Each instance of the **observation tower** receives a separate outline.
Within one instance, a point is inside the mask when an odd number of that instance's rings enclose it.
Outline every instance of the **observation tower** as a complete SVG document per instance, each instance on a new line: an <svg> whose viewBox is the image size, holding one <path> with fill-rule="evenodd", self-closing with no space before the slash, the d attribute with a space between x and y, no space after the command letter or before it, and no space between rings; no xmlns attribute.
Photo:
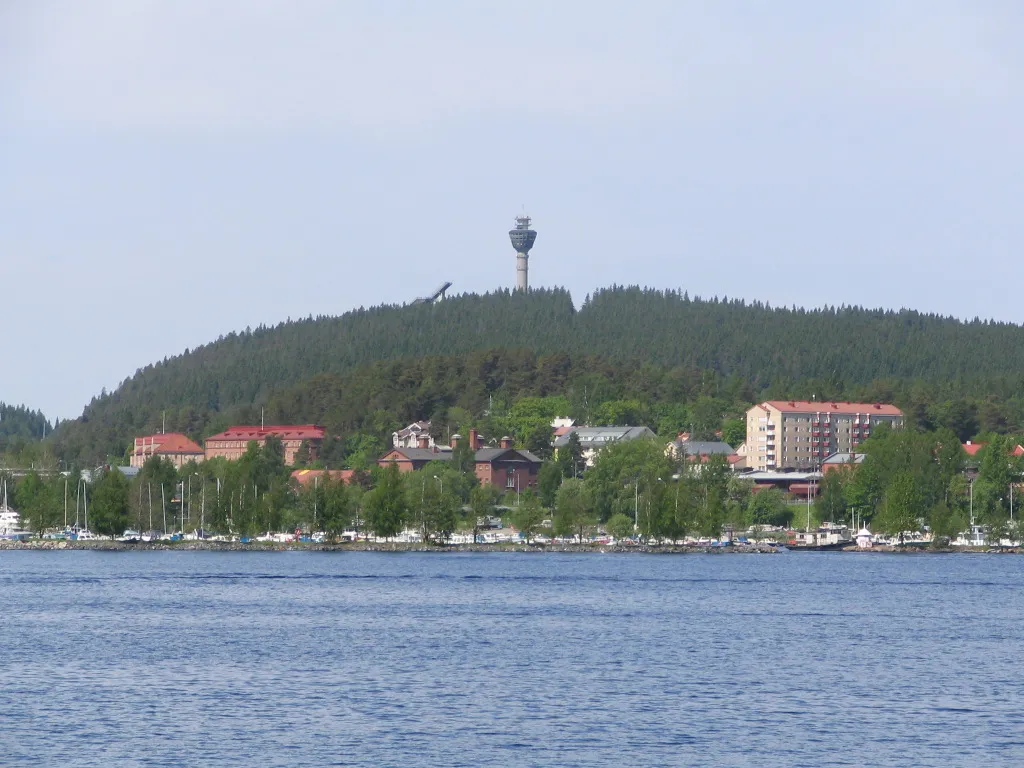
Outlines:
<svg viewBox="0 0 1024 768"><path fill-rule="evenodd" d="M516 289L524 292L528 290L528 265L529 251L533 246L537 235L536 231L530 228L531 218L525 215L515 217L516 224L515 228L509 231L510 240L517 253L517 278Z"/></svg>

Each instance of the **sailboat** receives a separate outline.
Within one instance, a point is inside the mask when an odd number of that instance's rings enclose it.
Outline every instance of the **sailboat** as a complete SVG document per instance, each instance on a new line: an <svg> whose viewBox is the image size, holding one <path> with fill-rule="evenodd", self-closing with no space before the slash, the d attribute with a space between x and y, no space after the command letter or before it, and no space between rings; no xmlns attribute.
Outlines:
<svg viewBox="0 0 1024 768"><path fill-rule="evenodd" d="M80 486L85 492L81 493L81 497L84 513L84 527L72 533L72 538L77 541L92 541L102 538L88 529L88 506L87 487L85 481L81 479ZM76 529L77 527L77 510L76 508Z"/></svg>

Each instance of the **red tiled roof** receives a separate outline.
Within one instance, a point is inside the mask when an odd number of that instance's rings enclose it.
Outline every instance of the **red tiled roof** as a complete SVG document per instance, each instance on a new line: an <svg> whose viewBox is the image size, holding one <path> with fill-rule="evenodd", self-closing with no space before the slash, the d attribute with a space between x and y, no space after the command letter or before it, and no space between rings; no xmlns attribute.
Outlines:
<svg viewBox="0 0 1024 768"><path fill-rule="evenodd" d="M872 403L829 402L809 401L766 401L763 405L770 406L787 413L847 413L877 415L902 416L902 411L890 404Z"/></svg>
<svg viewBox="0 0 1024 768"><path fill-rule="evenodd" d="M229 440L260 441L269 436L275 436L283 440L308 440L323 439L325 435L325 429L315 424L305 425L279 425L262 427L254 426L232 426L223 432L210 436L205 440Z"/></svg>
<svg viewBox="0 0 1024 768"><path fill-rule="evenodd" d="M355 471L350 469L342 470L300 469L292 472L291 477L301 485L306 485L312 482L316 478L326 475L332 480L341 480L342 482L349 483Z"/></svg>
<svg viewBox="0 0 1024 768"><path fill-rule="evenodd" d="M135 439L134 455L140 455L153 453L160 454L203 454L203 449L196 443L183 434L172 432L141 437Z"/></svg>
<svg viewBox="0 0 1024 768"><path fill-rule="evenodd" d="M969 441L966 443L962 444L963 450L970 456L975 456L988 443L980 443ZM1024 455L1024 447L1018 444L1010 451L1010 455L1017 457Z"/></svg>

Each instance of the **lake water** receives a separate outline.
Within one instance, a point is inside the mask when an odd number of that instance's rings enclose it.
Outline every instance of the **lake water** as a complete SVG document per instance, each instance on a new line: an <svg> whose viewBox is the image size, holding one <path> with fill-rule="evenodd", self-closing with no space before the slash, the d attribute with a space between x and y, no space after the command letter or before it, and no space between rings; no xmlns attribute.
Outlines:
<svg viewBox="0 0 1024 768"><path fill-rule="evenodd" d="M0 765L81 766L627 766L1024 765L1024 589L1024 556L787 554L754 556L143 552L129 553L0 551Z"/></svg>

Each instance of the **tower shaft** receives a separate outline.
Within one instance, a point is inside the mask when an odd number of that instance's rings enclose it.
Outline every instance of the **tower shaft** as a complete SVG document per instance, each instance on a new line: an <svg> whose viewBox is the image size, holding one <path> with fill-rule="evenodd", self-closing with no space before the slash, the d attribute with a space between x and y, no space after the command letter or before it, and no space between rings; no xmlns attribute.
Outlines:
<svg viewBox="0 0 1024 768"><path fill-rule="evenodd" d="M517 290L525 292L528 290L528 262L529 256L527 252L518 252L516 264L517 284Z"/></svg>

